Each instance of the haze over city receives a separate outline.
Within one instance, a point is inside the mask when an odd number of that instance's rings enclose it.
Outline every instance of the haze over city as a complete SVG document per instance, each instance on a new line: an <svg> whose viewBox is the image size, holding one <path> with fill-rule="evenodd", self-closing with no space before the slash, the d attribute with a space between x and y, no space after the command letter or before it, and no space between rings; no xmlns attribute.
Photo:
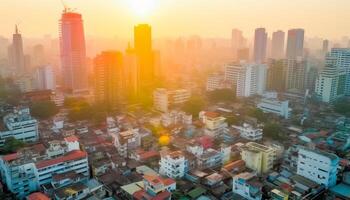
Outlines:
<svg viewBox="0 0 350 200"><path fill-rule="evenodd" d="M346 0L215 0L0 0L0 200L310 200L350 200L350 1Z"/></svg>

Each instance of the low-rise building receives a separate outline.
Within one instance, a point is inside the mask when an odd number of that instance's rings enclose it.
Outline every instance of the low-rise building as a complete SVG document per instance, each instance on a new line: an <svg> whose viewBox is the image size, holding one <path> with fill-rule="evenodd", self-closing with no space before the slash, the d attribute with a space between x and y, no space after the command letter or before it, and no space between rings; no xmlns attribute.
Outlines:
<svg viewBox="0 0 350 200"><path fill-rule="evenodd" d="M3 183L6 184L7 188L19 198L23 198L32 192L36 191L43 185L51 183L53 175L73 171L77 173L82 174L87 177L89 176L89 170L87 153L78 149L74 149L76 141L72 141L68 138L61 148L56 148L49 151L41 144L36 145L24 148L15 153L7 155L1 156L0 161L0 172ZM53 153L54 149L57 153Z"/></svg>
<svg viewBox="0 0 350 200"><path fill-rule="evenodd" d="M262 184L256 180L256 175L251 173L246 172L237 175L233 177L233 190L232 188L233 193L237 194L244 198L244 199L251 200L261 200L262 198Z"/></svg>
<svg viewBox="0 0 350 200"><path fill-rule="evenodd" d="M280 116L284 117L286 119L290 118L291 108L289 108L289 102L288 100L284 101L282 101L275 99L268 98L264 98L257 104L257 108L261 109L263 112L268 113L273 113Z"/></svg>
<svg viewBox="0 0 350 200"><path fill-rule="evenodd" d="M129 157L128 153L130 153L132 149L133 150L137 149L141 144L141 139L142 137L139 131L139 129L135 128L137 129L133 129L121 132L114 132L110 134L112 137L113 143L116 148L117 148L119 155L120 155L126 158L127 157Z"/></svg>
<svg viewBox="0 0 350 200"><path fill-rule="evenodd" d="M169 108L173 106L181 104L187 101L188 101L191 96L191 92L190 91L186 89L182 89L174 90L170 91L164 88L157 88L153 93L153 98L154 108L162 112L168 112Z"/></svg>
<svg viewBox="0 0 350 200"><path fill-rule="evenodd" d="M181 151L174 151L161 156L161 159L159 163L160 167L159 172L162 175L172 178L176 179L184 177L185 173L189 170L188 163L187 159Z"/></svg>
<svg viewBox="0 0 350 200"><path fill-rule="evenodd" d="M241 154L242 160L244 160L246 164L247 167L255 171L260 174L261 173L265 173L269 171L273 168L273 164L276 156L275 149L271 147L263 145L258 143L252 142L248 142L248 143L241 147Z"/></svg>
<svg viewBox="0 0 350 200"><path fill-rule="evenodd" d="M225 130L227 127L226 118L221 116L219 113L203 111L199 113L199 117L204 124L205 126L205 134L214 137L223 134Z"/></svg>
<svg viewBox="0 0 350 200"><path fill-rule="evenodd" d="M244 123L243 126L237 126L233 125L231 126L240 132L240 137L241 137L248 140L255 141L261 140L263 136L263 132L262 128L258 127L256 128L251 125L247 123Z"/></svg>
<svg viewBox="0 0 350 200"><path fill-rule="evenodd" d="M327 187L331 187L335 185L337 181L337 175L339 163L339 158L337 155L321 151L302 148L299 149L297 170L297 174L314 181Z"/></svg>
<svg viewBox="0 0 350 200"><path fill-rule="evenodd" d="M177 124L181 124L190 125L192 124L192 115L188 114L187 114L184 112L173 110L173 111L166 113L162 114L161 118L161 122L163 126L167 127L171 125Z"/></svg>
<svg viewBox="0 0 350 200"><path fill-rule="evenodd" d="M21 108L19 109L14 109L13 113L8 114L3 117L3 123L0 124L0 146L3 146L6 138L13 137L24 142L34 142L38 140L39 139L38 128L38 121L31 116L29 108Z"/></svg>

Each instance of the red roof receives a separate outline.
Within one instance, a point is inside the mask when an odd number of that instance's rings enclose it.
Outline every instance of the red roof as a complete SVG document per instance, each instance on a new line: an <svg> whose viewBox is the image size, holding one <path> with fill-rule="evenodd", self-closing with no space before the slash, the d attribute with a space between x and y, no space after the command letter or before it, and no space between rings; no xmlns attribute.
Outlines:
<svg viewBox="0 0 350 200"><path fill-rule="evenodd" d="M166 186L168 186L175 183L175 181L174 180L170 178L166 178L164 179L158 176L152 175L144 175L144 179L151 183L152 184L156 184L161 183Z"/></svg>
<svg viewBox="0 0 350 200"><path fill-rule="evenodd" d="M78 141L78 138L75 136L74 135L70 136L63 139L67 142L74 142Z"/></svg>
<svg viewBox="0 0 350 200"><path fill-rule="evenodd" d="M155 196L152 196L149 194L144 190L142 190L135 192L133 195L134 199L141 200L165 200L170 198L171 194L170 192L166 191L164 191L160 193Z"/></svg>
<svg viewBox="0 0 350 200"><path fill-rule="evenodd" d="M8 162L13 160L17 159L18 154L16 153L14 153L12 154L5 155L1 158L4 160Z"/></svg>
<svg viewBox="0 0 350 200"><path fill-rule="evenodd" d="M31 194L26 198L29 200L49 200L51 199L44 194L40 192L36 192Z"/></svg>
<svg viewBox="0 0 350 200"><path fill-rule="evenodd" d="M140 155L140 159L143 160L145 160L150 159L150 158L159 156L159 152L155 151L146 151L148 152L143 152L138 155Z"/></svg>
<svg viewBox="0 0 350 200"><path fill-rule="evenodd" d="M212 118L215 118L220 116L220 113L214 112L205 112L205 116Z"/></svg>
<svg viewBox="0 0 350 200"><path fill-rule="evenodd" d="M228 171L236 170L240 171L245 168L245 161L241 160L237 160L237 161L232 162L224 166L223 168Z"/></svg>
<svg viewBox="0 0 350 200"><path fill-rule="evenodd" d="M83 151L78 150L74 150L63 156L59 157L53 159L40 161L36 163L36 167L40 169L41 168L42 168L53 165L64 162L74 160L82 159L87 157L87 153Z"/></svg>

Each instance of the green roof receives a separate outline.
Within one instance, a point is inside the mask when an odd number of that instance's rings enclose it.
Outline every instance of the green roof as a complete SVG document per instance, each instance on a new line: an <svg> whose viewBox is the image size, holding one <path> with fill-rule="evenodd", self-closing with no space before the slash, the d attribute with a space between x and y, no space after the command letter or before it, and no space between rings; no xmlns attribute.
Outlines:
<svg viewBox="0 0 350 200"><path fill-rule="evenodd" d="M206 189L199 187L198 187L194 189L189 192L188 191L188 196L189 196L193 199L197 198L203 194L206 193Z"/></svg>

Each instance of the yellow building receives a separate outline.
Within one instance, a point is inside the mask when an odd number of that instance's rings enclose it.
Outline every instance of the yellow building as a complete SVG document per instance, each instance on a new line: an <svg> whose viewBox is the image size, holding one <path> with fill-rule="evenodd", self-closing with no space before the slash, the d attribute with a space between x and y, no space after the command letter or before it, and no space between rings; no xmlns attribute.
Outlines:
<svg viewBox="0 0 350 200"><path fill-rule="evenodd" d="M241 147L241 154L242 160L244 160L246 164L247 167L251 169L256 171L258 173L265 173L272 169L273 167L273 163L275 159L275 149L271 147L266 146L253 142L248 142L245 146Z"/></svg>
<svg viewBox="0 0 350 200"><path fill-rule="evenodd" d="M288 200L289 196L289 195L277 189L273 189L271 192L271 200Z"/></svg>

